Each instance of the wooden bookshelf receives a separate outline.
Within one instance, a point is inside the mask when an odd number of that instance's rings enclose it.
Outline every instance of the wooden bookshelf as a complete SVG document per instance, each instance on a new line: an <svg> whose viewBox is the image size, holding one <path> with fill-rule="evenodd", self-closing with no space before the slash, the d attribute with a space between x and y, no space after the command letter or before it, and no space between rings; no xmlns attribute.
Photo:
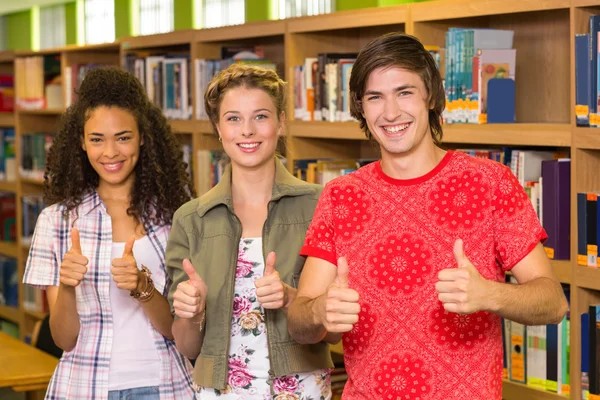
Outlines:
<svg viewBox="0 0 600 400"><path fill-rule="evenodd" d="M447 124L443 126L444 133L443 142L451 143L497 145L524 146L542 146L571 147L571 129L569 124L487 124L483 125L467 124ZM357 122L296 121L289 121L288 126L291 136L302 137L336 139L367 140Z"/></svg>
<svg viewBox="0 0 600 400"><path fill-rule="evenodd" d="M416 3L411 5L411 17L414 22L427 21L434 21L477 17L493 15L510 15L520 13L561 9L567 9L571 6L568 1L560 0L526 0L520 1L492 0L481 1L465 0L443 0L435 2L435 7L428 3Z"/></svg>
<svg viewBox="0 0 600 400"><path fill-rule="evenodd" d="M23 109L19 109L18 111L17 109L17 114L24 115L34 116L38 115L45 116L51 115L49 116L58 116L62 114L65 110L63 109L35 109L29 110Z"/></svg>
<svg viewBox="0 0 600 400"><path fill-rule="evenodd" d="M4 112L0 112L0 127L13 127L15 123L14 114L12 113Z"/></svg>
<svg viewBox="0 0 600 400"><path fill-rule="evenodd" d="M19 308L4 305L0 305L0 318L3 319L7 320L16 324L20 324L20 313Z"/></svg>
<svg viewBox="0 0 600 400"><path fill-rule="evenodd" d="M0 180L0 191L16 193L17 183L17 181L14 181Z"/></svg>
<svg viewBox="0 0 600 400"><path fill-rule="evenodd" d="M506 380L503 380L503 400L556 400L567 399L567 397L554 393L548 391L544 391L522 384Z"/></svg>
<svg viewBox="0 0 600 400"><path fill-rule="evenodd" d="M573 139L575 147L582 149L589 149L600 150L600 132L598 132L599 128L591 128L577 127L573 129Z"/></svg>
<svg viewBox="0 0 600 400"><path fill-rule="evenodd" d="M197 121L193 120L185 120L169 119L169 123L174 133L191 133L197 131L196 124L197 126Z"/></svg>
<svg viewBox="0 0 600 400"><path fill-rule="evenodd" d="M290 88L294 87L293 67L322 52L357 52L367 43L385 32L400 31L417 36L424 44L443 46L448 27L477 27L515 30L514 46L517 50L516 103L517 124L459 125L444 125L444 143L468 146L552 147L570 151L572 161L571 246L577 244L576 206L575 193L600 189L600 128L579 128L574 123L575 79L573 38L576 33L587 33L590 27L586 19L592 14L600 13L600 0L436 0L411 4L340 12L324 15L254 23L228 27L199 30L184 30L163 34L125 38L114 44L64 48L33 52L0 53L0 63L9 63L13 58L37 54L60 54L64 63L92 60L96 57L122 58L127 53L142 52L148 54L184 54L192 59L190 75L194 120L169 120L172 128L182 140L193 143L193 154L202 149L220 148L208 121L196 119L196 105L204 99L196 91L196 74L193 59L219 57L221 46L260 45L265 49L265 56L276 63L278 72L285 76ZM294 119L294 93L289 90L286 130L288 142L288 165L293 165L294 159L323 157L346 158L371 157L377 154L355 122L298 121ZM551 261L553 270L560 281L570 285L572 315L577 316L593 302L600 302L600 269L578 267L574 256L571 261ZM0 124L16 125L18 150L20 135L38 128L52 130L62 110L21 110L4 122L0 114ZM571 322L571 399L580 400L580 318L573 318ZM558 395L511 382L503 382L504 399L562 399ZM21 216L20 196L41 190L40 182L20 178L18 183L0 183L0 191L4 187L18 194L17 215L19 238L21 231ZM20 277L29 246L20 242L5 251L18 256ZM41 318L43 314L24 311L21 289L16 320ZM332 347L333 352L343 352L342 345Z"/></svg>

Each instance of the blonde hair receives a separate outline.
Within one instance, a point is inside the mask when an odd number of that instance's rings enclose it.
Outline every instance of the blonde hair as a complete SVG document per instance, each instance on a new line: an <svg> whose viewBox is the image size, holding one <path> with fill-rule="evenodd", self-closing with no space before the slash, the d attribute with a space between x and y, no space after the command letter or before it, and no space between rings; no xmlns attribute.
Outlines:
<svg viewBox="0 0 600 400"><path fill-rule="evenodd" d="M219 117L220 107L223 97L228 90L240 87L244 87L250 89L260 89L267 93L271 98L276 108L278 120L282 112L285 112L286 94L286 83L279 77L275 71L258 67L234 63L227 68L219 72L210 82L204 96L205 109L215 133L217 133L217 125L219 121Z"/></svg>

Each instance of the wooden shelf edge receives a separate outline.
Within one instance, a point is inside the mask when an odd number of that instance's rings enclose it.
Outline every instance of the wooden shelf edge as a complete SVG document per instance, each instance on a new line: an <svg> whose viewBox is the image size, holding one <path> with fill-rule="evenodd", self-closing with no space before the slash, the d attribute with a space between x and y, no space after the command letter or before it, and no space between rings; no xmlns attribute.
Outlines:
<svg viewBox="0 0 600 400"><path fill-rule="evenodd" d="M503 391L502 396L503 400L520 400L524 399L533 400L556 400L567 399L567 397L551 392L541 390L522 384L506 380L503 380Z"/></svg>
<svg viewBox="0 0 600 400"><path fill-rule="evenodd" d="M16 193L17 189L17 182L16 180L14 181L0 180L0 191L5 192L7 192Z"/></svg>
<svg viewBox="0 0 600 400"><path fill-rule="evenodd" d="M26 315L35 319L40 320L44 319L48 313L33 311L25 309L24 310L25 315Z"/></svg>
<svg viewBox="0 0 600 400"><path fill-rule="evenodd" d="M575 277L577 286L588 289L596 290L600 291L600 268L577 266Z"/></svg>
<svg viewBox="0 0 600 400"><path fill-rule="evenodd" d="M496 145L509 146L544 146L567 147L571 146L571 130L569 124L544 124L517 123L513 124L448 124L443 126L444 136L443 143ZM357 122L299 121L295 120L288 123L289 132L291 136L309 138L366 140L366 139Z"/></svg>
<svg viewBox="0 0 600 400"><path fill-rule="evenodd" d="M589 7L596 6L596 7L600 6L600 2L599 4L598 0L572 0L572 5L575 7Z"/></svg>
<svg viewBox="0 0 600 400"><path fill-rule="evenodd" d="M5 63L12 63L14 60L15 56L15 52L13 51L0 51L0 62Z"/></svg>
<svg viewBox="0 0 600 400"><path fill-rule="evenodd" d="M513 14L523 12L539 11L561 9L569 9L570 5L569 1L559 0L521 0L517 2L513 1L499 0L439 0L441 1L416 3L411 5L411 17L414 22L421 22L447 20L451 19L475 17L494 15Z"/></svg>
<svg viewBox="0 0 600 400"><path fill-rule="evenodd" d="M2 305L0 305L0 318L7 320L16 324L20 324L20 313L18 308L10 306Z"/></svg>
<svg viewBox="0 0 600 400"><path fill-rule="evenodd" d="M217 42L231 40L239 40L256 38L260 37L277 36L284 36L286 29L286 22L283 20L273 20L267 21L251 22L239 25L233 25L215 28L198 29L194 31L193 42Z"/></svg>
<svg viewBox="0 0 600 400"><path fill-rule="evenodd" d="M193 120L185 120L169 119L168 122L171 128L174 133L191 133L196 131L197 121Z"/></svg>
<svg viewBox="0 0 600 400"><path fill-rule="evenodd" d="M570 260L550 260L554 273L557 278L561 283L568 284L572 284L572 265Z"/></svg>
<svg viewBox="0 0 600 400"><path fill-rule="evenodd" d="M15 120L14 113L12 112L0 112L0 127L13 127L15 124Z"/></svg>
<svg viewBox="0 0 600 400"><path fill-rule="evenodd" d="M407 5L398 5L396 6L375 7L348 11L340 11L333 13L314 16L291 18L287 19L287 31L290 33L304 33L324 31L330 31L340 29L356 29L364 27L401 24L405 24L408 19L409 9Z"/></svg>
<svg viewBox="0 0 600 400"><path fill-rule="evenodd" d="M18 243L14 242L0 241L0 255L9 256L9 257L18 258L19 248Z"/></svg>
<svg viewBox="0 0 600 400"><path fill-rule="evenodd" d="M198 131L202 134L212 134L213 130L212 125L209 120L199 120L197 125Z"/></svg>
<svg viewBox="0 0 600 400"><path fill-rule="evenodd" d="M146 49L163 47L185 45L191 45L193 40L194 30L191 29L187 30L180 30L159 34L127 37L121 40L121 48L126 51L140 49Z"/></svg>
<svg viewBox="0 0 600 400"><path fill-rule="evenodd" d="M30 110L24 109L20 109L16 111L18 115L55 115L57 116L62 114L65 110L63 109L40 109Z"/></svg>
<svg viewBox="0 0 600 400"><path fill-rule="evenodd" d="M593 149L600 150L600 128L593 128L577 127L573 129L573 142L576 147L582 149Z"/></svg>

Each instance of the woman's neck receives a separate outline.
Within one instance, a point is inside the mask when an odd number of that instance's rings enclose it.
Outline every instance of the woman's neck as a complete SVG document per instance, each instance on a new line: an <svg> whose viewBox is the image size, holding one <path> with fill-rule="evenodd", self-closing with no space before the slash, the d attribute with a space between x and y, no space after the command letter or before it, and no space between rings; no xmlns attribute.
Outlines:
<svg viewBox="0 0 600 400"><path fill-rule="evenodd" d="M273 159L272 161L253 169L246 169L232 164L232 195L234 204L262 204L268 202L272 196L272 191L275 174L275 163Z"/></svg>

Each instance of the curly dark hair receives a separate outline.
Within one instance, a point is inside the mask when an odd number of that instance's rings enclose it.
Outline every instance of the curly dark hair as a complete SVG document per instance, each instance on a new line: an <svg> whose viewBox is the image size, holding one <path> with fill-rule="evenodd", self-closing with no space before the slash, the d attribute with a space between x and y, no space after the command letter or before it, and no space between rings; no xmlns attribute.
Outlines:
<svg viewBox="0 0 600 400"><path fill-rule="evenodd" d="M180 206L196 195L183 158L183 153L171 128L161 109L151 103L140 81L131 73L115 67L103 67L91 70L87 73L77 93L77 99L62 115L59 130L48 153L46 170L44 177L44 195L47 205L62 203L66 208L65 213L77 208L81 203L85 195L95 190L99 183L99 176L93 168L81 146L84 133L84 126L92 111L99 107L117 107L131 113L137 122L140 135L144 145L140 147L140 156L135 168L135 181L127 214L133 217L148 230L150 224L159 225L171 224L174 213Z"/></svg>

